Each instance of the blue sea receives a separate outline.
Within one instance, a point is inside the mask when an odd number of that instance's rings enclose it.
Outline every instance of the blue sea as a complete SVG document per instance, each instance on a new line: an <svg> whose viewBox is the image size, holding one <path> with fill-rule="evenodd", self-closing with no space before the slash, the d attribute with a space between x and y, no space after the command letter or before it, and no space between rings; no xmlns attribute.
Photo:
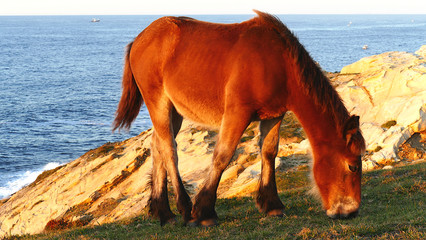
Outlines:
<svg viewBox="0 0 426 240"><path fill-rule="evenodd" d="M107 142L122 141L152 127L147 112L144 107L129 133L112 133L111 125L121 93L121 78L125 46L154 20L161 16L100 16L100 22L94 23L90 22L93 16L0 16L0 198L6 197L35 180L39 173L74 160L89 150L100 146ZM358 60L363 57L390 51L403 51L414 52L426 43L426 15L279 15L280 19L295 33L316 61L327 71L340 71L342 67ZM254 15L205 15L192 17L202 20L226 23L240 22L250 18ZM361 49L365 45L369 45L367 50Z"/></svg>

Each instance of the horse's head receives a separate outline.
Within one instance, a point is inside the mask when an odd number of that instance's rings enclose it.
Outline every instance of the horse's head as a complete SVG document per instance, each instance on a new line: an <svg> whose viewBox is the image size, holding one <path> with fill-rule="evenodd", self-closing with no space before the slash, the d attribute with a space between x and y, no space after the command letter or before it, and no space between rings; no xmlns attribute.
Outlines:
<svg viewBox="0 0 426 240"><path fill-rule="evenodd" d="M359 116L351 116L345 123L342 134L336 141L322 144L321 146L316 146L316 151L314 155L315 160L313 166L313 177L315 181L314 191L320 196L324 207L328 216L332 218L349 218L357 216L361 201L361 179L362 169L361 156L365 150L365 143L362 135L359 129Z"/></svg>

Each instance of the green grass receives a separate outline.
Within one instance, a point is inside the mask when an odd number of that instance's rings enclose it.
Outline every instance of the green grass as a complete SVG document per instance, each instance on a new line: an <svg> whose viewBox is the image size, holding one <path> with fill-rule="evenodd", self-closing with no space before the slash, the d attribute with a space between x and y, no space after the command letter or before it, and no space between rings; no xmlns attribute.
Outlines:
<svg viewBox="0 0 426 240"><path fill-rule="evenodd" d="M249 197L245 197L229 199L218 199L216 209L220 218L218 226L210 228L198 228L184 227L180 218L176 225L167 225L161 228L158 222L149 218L145 215L117 223L68 230L40 235L24 236L18 239L197 239L331 239L426 239L425 228L426 224L425 217L426 184L424 180L426 173L426 163L417 164L386 170L379 170L368 172L363 175L362 204L360 215L356 219L346 220L332 220L327 217L318 202L305 193L309 189L308 170L305 166L293 171L277 173L278 187L281 191L280 196L285 206L285 216L281 218L271 218L259 213L255 207L253 199Z"/></svg>

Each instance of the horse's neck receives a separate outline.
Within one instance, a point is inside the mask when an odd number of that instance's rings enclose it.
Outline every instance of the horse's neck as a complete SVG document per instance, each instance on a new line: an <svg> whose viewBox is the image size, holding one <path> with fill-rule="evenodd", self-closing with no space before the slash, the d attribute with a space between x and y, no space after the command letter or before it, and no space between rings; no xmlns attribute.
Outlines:
<svg viewBox="0 0 426 240"><path fill-rule="evenodd" d="M289 109L296 115L308 137L311 145L325 144L329 143L330 144L337 138L341 137L339 127L332 112L331 110L324 111L320 105L316 104L312 97L307 94L301 93L298 98L294 98L293 97L294 101Z"/></svg>

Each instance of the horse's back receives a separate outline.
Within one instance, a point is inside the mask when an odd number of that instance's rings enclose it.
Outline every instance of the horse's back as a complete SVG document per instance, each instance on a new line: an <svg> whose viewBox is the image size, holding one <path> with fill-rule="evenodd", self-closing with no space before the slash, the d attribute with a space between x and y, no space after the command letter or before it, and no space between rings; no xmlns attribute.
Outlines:
<svg viewBox="0 0 426 240"><path fill-rule="evenodd" d="M277 82L276 76L282 76L281 58L283 50L276 32L256 18L237 24L219 24L203 22L188 18L165 17L157 20L144 30L135 40L131 54L131 64L144 98L148 97L156 89L161 89L183 116L203 124L219 126L228 103L232 101L243 106L256 114L261 114L271 110L259 109L268 101L276 101L273 104L282 106L282 99L278 101L269 99L276 96L271 93L282 87L282 82ZM285 110L281 109L277 115Z"/></svg>

